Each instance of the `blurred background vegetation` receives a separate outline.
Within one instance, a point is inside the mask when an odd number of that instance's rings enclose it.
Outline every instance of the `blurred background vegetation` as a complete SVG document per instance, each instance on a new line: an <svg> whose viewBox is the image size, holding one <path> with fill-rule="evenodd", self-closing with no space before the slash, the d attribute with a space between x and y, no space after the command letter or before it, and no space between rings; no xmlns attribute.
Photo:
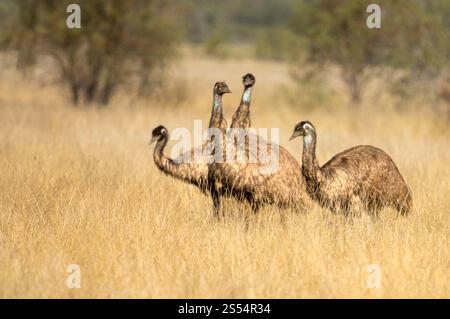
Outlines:
<svg viewBox="0 0 450 319"><path fill-rule="evenodd" d="M433 103L450 104L450 1L446 0L376 0L382 9L382 29L367 29L366 24L366 6L375 1L301 0L233 0L228 1L194 0L177 1L149 0L106 1L100 0L61 1L57 0L1 0L0 5L0 48L4 54L15 54L15 66L26 75L36 67L46 63L53 66L58 76L58 84L66 89L74 105L107 105L118 89L138 88L137 93L146 97L162 87L166 68L179 58L180 46L187 45L199 48L203 54L223 60L245 58L280 61L289 65L291 76L301 92L308 90L314 94L317 101L328 94L326 74L332 71L344 82L352 107L359 107L367 84L375 78L389 84L390 92L404 102L420 93ZM82 11L82 29L67 29L65 22L68 15L64 8L73 1L79 4ZM294 93L291 98L297 99L299 95Z"/></svg>

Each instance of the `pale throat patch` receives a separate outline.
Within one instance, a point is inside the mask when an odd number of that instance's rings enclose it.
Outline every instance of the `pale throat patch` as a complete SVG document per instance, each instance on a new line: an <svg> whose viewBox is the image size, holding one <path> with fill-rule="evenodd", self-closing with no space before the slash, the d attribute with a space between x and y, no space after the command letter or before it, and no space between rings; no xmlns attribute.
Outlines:
<svg viewBox="0 0 450 319"><path fill-rule="evenodd" d="M221 108L221 96L217 94L214 96L213 107L215 111L219 111Z"/></svg>
<svg viewBox="0 0 450 319"><path fill-rule="evenodd" d="M313 139L311 135L307 134L309 135L305 135L304 138L304 147L309 147L312 143Z"/></svg>
<svg viewBox="0 0 450 319"><path fill-rule="evenodd" d="M243 94L243 102L248 103L250 102L252 88L250 87L248 88L246 88Z"/></svg>

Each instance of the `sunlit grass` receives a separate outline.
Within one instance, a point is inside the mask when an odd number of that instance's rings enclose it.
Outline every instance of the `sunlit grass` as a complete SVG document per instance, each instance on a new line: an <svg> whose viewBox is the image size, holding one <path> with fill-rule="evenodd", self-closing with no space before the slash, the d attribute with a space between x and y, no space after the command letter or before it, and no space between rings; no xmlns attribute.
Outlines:
<svg viewBox="0 0 450 319"><path fill-rule="evenodd" d="M11 72L1 77L0 99L0 297L256 297L260 298L275 297L450 297L450 188L449 177L450 145L448 124L432 113L415 108L402 113L393 110L379 109L368 100L363 112L353 112L339 105L330 105L307 111L280 98L277 89L290 84L286 66L278 63L227 60L222 65L217 60L191 57L184 60L174 78L186 84L188 95L176 105L129 99L120 95L109 109L76 109L65 105L65 95L55 86L42 87ZM150 129L162 123L170 130L180 126L192 128L194 119L208 120L213 84L216 80L226 80L234 94L224 97L227 120L239 102L241 88L240 77L247 72L253 72L257 78L252 108L253 127L280 127L280 142L300 160L301 146L299 141L287 142L295 122L305 119L311 120L318 130L318 160L323 163L336 153L357 144L370 144L380 147L392 156L413 192L414 212L406 218L399 218L390 210L383 211L379 220L374 221L364 215L349 221L316 207L306 213L267 207L246 222L245 214L251 214L247 206L226 200L226 218L220 221L212 220L210 199L194 188L163 175L156 169L152 157L153 148L147 145ZM66 287L67 264L80 264L82 276L82 289L70 289ZM368 264L379 264L382 272L381 289L368 289ZM330 101L342 101L342 96L330 97Z"/></svg>

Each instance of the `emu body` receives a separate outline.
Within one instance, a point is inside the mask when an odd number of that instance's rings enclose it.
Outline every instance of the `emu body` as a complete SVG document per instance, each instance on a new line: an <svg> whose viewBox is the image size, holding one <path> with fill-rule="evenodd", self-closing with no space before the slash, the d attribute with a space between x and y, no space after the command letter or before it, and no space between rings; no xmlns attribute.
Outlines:
<svg viewBox="0 0 450 319"><path fill-rule="evenodd" d="M273 204L283 208L292 207L303 209L310 206L311 201L305 190L305 183L302 175L300 171L300 165L297 161L290 153L280 146L272 143L267 143L267 151L269 154L278 148L278 165L277 169L273 171L267 170L267 165L258 158L257 163L249 162L250 152L256 155L259 150L252 149L252 146L246 146L244 159L240 162L230 163L214 163L210 164L209 177L212 186L211 189L213 200L213 208L216 215L220 213L222 196L232 197L240 201L247 201L255 213L262 205Z"/></svg>

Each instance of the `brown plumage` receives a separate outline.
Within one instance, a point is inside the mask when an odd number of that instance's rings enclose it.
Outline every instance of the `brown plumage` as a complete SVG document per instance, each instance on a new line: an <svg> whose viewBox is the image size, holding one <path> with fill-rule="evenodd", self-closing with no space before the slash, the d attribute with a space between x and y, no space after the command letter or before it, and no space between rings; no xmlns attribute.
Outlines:
<svg viewBox="0 0 450 319"><path fill-rule="evenodd" d="M412 199L410 191L393 160L382 150L372 146L362 145L351 148L336 155L320 168L315 154L316 142L316 132L314 127L309 121L304 121L297 124L292 135L291 139L303 135L302 173L305 178L308 194L322 206L335 211L342 211L346 213L356 209L362 204L363 208L375 214L383 207L392 207L404 216L412 209Z"/></svg>
<svg viewBox="0 0 450 319"><path fill-rule="evenodd" d="M244 89L240 105L233 116L231 129L241 129L237 135L228 136L223 146L227 161L223 162L214 162L210 164L208 176L211 187L211 193L213 200L213 208L216 216L219 216L222 196L230 196L241 201L248 201L255 213L263 204L275 204L281 207L293 206L302 208L307 207L312 203L306 191L303 177L300 171L300 165L294 157L283 148L278 145L266 142L263 138L246 131L250 126L250 114L251 90L255 82L254 75L248 74L243 77ZM273 154L278 164L274 171L260 156L260 151L266 151L270 159Z"/></svg>
<svg viewBox="0 0 450 319"><path fill-rule="evenodd" d="M161 125L152 130L152 139L150 143L156 142L153 156L156 166L164 173L171 176L186 182L198 186L204 193L207 189L207 165L203 163L185 162L178 162L164 155L164 150L168 141L169 137L168 129Z"/></svg>
<svg viewBox="0 0 450 319"><path fill-rule="evenodd" d="M262 205L269 204L274 204L280 207L298 207L302 209L310 206L310 200L305 189L305 184L300 169L300 165L292 155L280 146L271 143L267 143L267 151L270 157L278 147L278 167L272 171L268 163L261 162L261 158L257 156L257 162L250 162L251 154L258 154L259 146L246 146L242 162L226 163L213 163L209 165L209 179L212 185L211 189L213 200L213 206L215 214L219 215L222 196L230 196L240 201L247 201L255 213ZM233 154L237 153L235 146L232 150ZM262 137L256 137L258 141L262 141Z"/></svg>
<svg viewBox="0 0 450 319"><path fill-rule="evenodd" d="M161 125L153 130L151 143L157 141L154 152L154 161L158 168L166 174L199 187L202 192L207 193L208 189L208 158L214 151L215 140L214 136L209 136L208 141L201 146L190 150L173 160L164 155L164 149L168 141L169 135L168 130ZM223 116L222 105L222 95L231 92L225 82L217 82L214 87L213 92L213 105L210 120L209 128L218 128L224 135L227 124Z"/></svg>

